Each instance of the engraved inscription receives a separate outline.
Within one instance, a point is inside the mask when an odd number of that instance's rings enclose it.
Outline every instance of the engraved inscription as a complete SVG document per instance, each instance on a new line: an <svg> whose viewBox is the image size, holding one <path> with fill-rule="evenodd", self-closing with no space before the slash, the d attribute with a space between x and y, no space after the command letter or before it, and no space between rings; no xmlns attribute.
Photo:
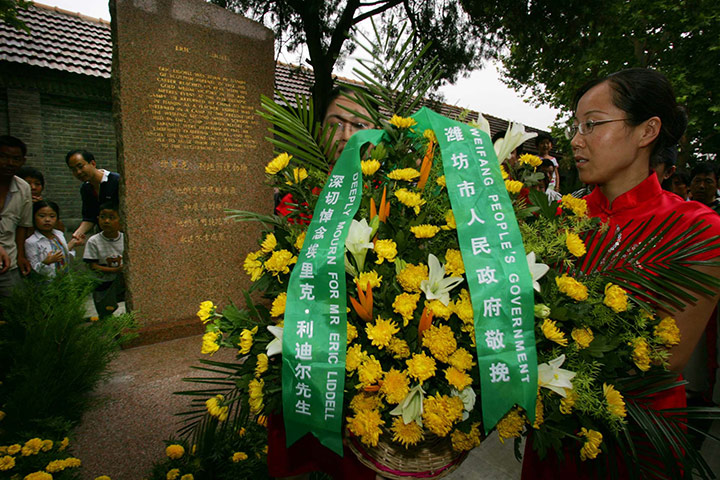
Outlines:
<svg viewBox="0 0 720 480"><path fill-rule="evenodd" d="M150 94L149 113L152 119L152 125L147 131L147 136L161 146L172 149L198 150L212 152L246 152L257 147L258 142L250 133L257 125L258 120L253 113L253 107L247 104L247 94L246 81L182 69L159 66L156 79L157 89Z"/></svg>

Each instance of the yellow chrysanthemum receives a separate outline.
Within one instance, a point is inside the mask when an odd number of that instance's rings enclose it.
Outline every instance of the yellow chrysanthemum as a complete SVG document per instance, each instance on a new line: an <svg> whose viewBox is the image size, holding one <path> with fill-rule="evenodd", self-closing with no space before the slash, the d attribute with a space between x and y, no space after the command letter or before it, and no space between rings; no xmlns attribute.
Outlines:
<svg viewBox="0 0 720 480"><path fill-rule="evenodd" d="M480 423L473 423L470 432L466 433L457 429L452 432L451 438L453 449L458 452L468 451L480 445L481 441Z"/></svg>
<svg viewBox="0 0 720 480"><path fill-rule="evenodd" d="M261 251L264 253L269 253L273 251L277 245L277 240L273 233L268 233L265 238L261 244Z"/></svg>
<svg viewBox="0 0 720 480"><path fill-rule="evenodd" d="M357 369L360 365L366 356L366 353L362 351L362 346L359 344L355 344L347 349L346 358L346 370L351 372Z"/></svg>
<svg viewBox="0 0 720 480"><path fill-rule="evenodd" d="M360 387L375 385L382 379L383 375L382 364L372 355L366 355L362 362L358 368L358 375L360 383Z"/></svg>
<svg viewBox="0 0 720 480"><path fill-rule="evenodd" d="M556 326L556 322L548 318L543 321L541 328L544 335L547 339L556 343L562 346L567 346L568 341L563 332Z"/></svg>
<svg viewBox="0 0 720 480"><path fill-rule="evenodd" d="M405 268L396 275L396 280L406 292L415 293L420 293L420 283L424 280L428 279L429 275L428 267L423 264L417 265L411 264L407 264Z"/></svg>
<svg viewBox="0 0 720 480"><path fill-rule="evenodd" d="M447 276L454 276L459 277L465 273L465 269L462 257L460 250L454 249L447 249L445 255L445 268Z"/></svg>
<svg viewBox="0 0 720 480"><path fill-rule="evenodd" d="M445 214L444 219L445 217L446 225L442 226L441 229L444 230L453 230L457 228L457 226L454 214L452 210L448 210Z"/></svg>
<svg viewBox="0 0 720 480"><path fill-rule="evenodd" d="M505 185L508 192L512 194L516 194L520 192L524 186L522 182L516 180L512 180L508 179L506 180L505 181Z"/></svg>
<svg viewBox="0 0 720 480"><path fill-rule="evenodd" d="M234 452L232 457L232 461L235 463L240 463L238 462L244 461L248 459L248 455L244 452Z"/></svg>
<svg viewBox="0 0 720 480"><path fill-rule="evenodd" d="M392 305L394 312L400 314L403 318L404 322L403 326L407 326L410 320L412 320L418 302L420 298L420 294L403 293L396 296Z"/></svg>
<svg viewBox="0 0 720 480"><path fill-rule="evenodd" d="M472 354L463 348L459 348L449 357L448 362L451 366L459 370L464 371L468 370L474 366L473 358Z"/></svg>
<svg viewBox="0 0 720 480"><path fill-rule="evenodd" d="M561 277L555 277L556 284L561 292L577 301L585 301L588 297L588 291L586 286L564 273Z"/></svg>
<svg viewBox="0 0 720 480"><path fill-rule="evenodd" d="M60 451L64 451L69 445L69 439L68 437L64 437L60 444L60 447L57 449Z"/></svg>
<svg viewBox="0 0 720 480"><path fill-rule="evenodd" d="M559 409L562 414L568 415L572 413L572 409L577 401L578 397L577 393L573 390L566 389L566 395L561 401Z"/></svg>
<svg viewBox="0 0 720 480"><path fill-rule="evenodd" d="M500 167L501 175L503 180L507 180L509 177L509 175L505 167L505 165L501 164Z"/></svg>
<svg viewBox="0 0 720 480"><path fill-rule="evenodd" d="M249 395L248 399L251 413L256 414L260 412L264 406L263 399L264 379L254 379L249 382L248 389Z"/></svg>
<svg viewBox="0 0 720 480"><path fill-rule="evenodd" d="M284 314L286 305L287 297L286 292L282 292L274 299L272 304L270 313L272 317L278 317Z"/></svg>
<svg viewBox="0 0 720 480"><path fill-rule="evenodd" d="M628 297L626 291L622 288L609 282L605 287L604 291L605 295L603 302L606 306L610 307L614 312L618 313L626 311L628 307Z"/></svg>
<svg viewBox="0 0 720 480"><path fill-rule="evenodd" d="M519 407L515 407L498 422L496 428L499 439L503 444L505 439L520 437L525 423L525 419L518 408Z"/></svg>
<svg viewBox="0 0 720 480"><path fill-rule="evenodd" d="M363 175L370 176L374 174L380 167L381 165L379 161L375 159L369 159L371 160L361 161L361 170Z"/></svg>
<svg viewBox="0 0 720 480"><path fill-rule="evenodd" d="M580 217L584 217L587 212L587 203L584 199L574 198L571 194L567 194L562 197L561 202L562 208L566 210L571 210L576 216Z"/></svg>
<svg viewBox="0 0 720 480"><path fill-rule="evenodd" d="M544 422L544 406L542 402L542 398L539 393L536 398L535 420L533 424L533 429L539 429Z"/></svg>
<svg viewBox="0 0 720 480"><path fill-rule="evenodd" d="M0 471L6 471L11 469L14 468L16 462L15 461L14 457L7 455L0 457Z"/></svg>
<svg viewBox="0 0 720 480"><path fill-rule="evenodd" d="M446 179L444 174L436 179L436 183L440 186L444 188L446 187Z"/></svg>
<svg viewBox="0 0 720 480"><path fill-rule="evenodd" d="M7 451L10 455L15 455L21 451L22 447L20 444L15 444L8 446Z"/></svg>
<svg viewBox="0 0 720 480"><path fill-rule="evenodd" d="M194 480L194 478L193 474L185 474L180 477L180 480Z"/></svg>
<svg viewBox="0 0 720 480"><path fill-rule="evenodd" d="M165 452L167 457L171 459L177 459L182 458L185 452L184 446L177 444L172 444L167 446Z"/></svg>
<svg viewBox="0 0 720 480"><path fill-rule="evenodd" d="M570 232L566 232L566 246L569 252L576 257L581 257L587 253L586 248L584 243L580 237L576 233Z"/></svg>
<svg viewBox="0 0 720 480"><path fill-rule="evenodd" d="M292 156L287 153L282 153L269 162L265 168L265 172L271 175L275 175L287 166Z"/></svg>
<svg viewBox="0 0 720 480"><path fill-rule="evenodd" d="M52 449L53 445L54 444L52 440L46 439L47 440L43 440L43 444L41 448L42 451L45 452L49 451Z"/></svg>
<svg viewBox="0 0 720 480"><path fill-rule="evenodd" d="M657 339L666 346L668 347L679 344L680 340L680 332L674 319L668 316L662 319L654 329L654 334Z"/></svg>
<svg viewBox="0 0 720 480"><path fill-rule="evenodd" d="M618 417L625 418L627 414L624 400L622 394L615 389L614 386L603 383L603 392L607 405L608 411L613 415Z"/></svg>
<svg viewBox="0 0 720 480"><path fill-rule="evenodd" d="M424 333L422 339L422 345L430 350L434 357L443 362L447 363L450 355L456 351L457 347L457 342L455 338L454 333L449 325L431 325Z"/></svg>
<svg viewBox="0 0 720 480"><path fill-rule="evenodd" d="M634 362L639 369L643 371L647 371L650 367L649 346L647 342L644 338L640 337L635 339L629 343L633 348L632 357Z"/></svg>
<svg viewBox="0 0 720 480"><path fill-rule="evenodd" d="M110 476L102 475L97 477L93 480L111 480Z"/></svg>
<svg viewBox="0 0 720 480"><path fill-rule="evenodd" d="M424 427L440 437L444 437L448 435L452 429L453 425L461 419L464 406L461 398L457 396L436 395L427 397L424 402L422 418Z"/></svg>
<svg viewBox="0 0 720 480"><path fill-rule="evenodd" d="M423 133L423 137L426 139L431 142L437 142L437 140L434 131L430 129L426 129Z"/></svg>
<svg viewBox="0 0 720 480"><path fill-rule="evenodd" d="M297 237L295 242L294 243L295 248L299 251L301 250L304 243L304 241L306 237L306 231L302 231Z"/></svg>
<svg viewBox="0 0 720 480"><path fill-rule="evenodd" d="M32 473L31 473L22 478L24 479L22 480L52 480L53 476L49 473L42 471L37 471Z"/></svg>
<svg viewBox="0 0 720 480"><path fill-rule="evenodd" d="M397 244L393 240L387 239L381 239L376 241L374 246L374 250L378 258L375 262L377 264L382 264L384 260L386 260L391 263L395 261L395 257L397 256Z"/></svg>
<svg viewBox="0 0 720 480"><path fill-rule="evenodd" d="M211 317L213 313L215 307L212 301L203 301L200 305L197 315L203 323L207 323L207 322Z"/></svg>
<svg viewBox="0 0 720 480"><path fill-rule="evenodd" d="M584 461L588 459L595 459L600 452L600 447L603 437L600 432L593 430L588 430L584 426L578 434L580 437L586 437L586 440L583 445L580 452L581 460Z"/></svg>
<svg viewBox="0 0 720 480"><path fill-rule="evenodd" d="M354 396L350 403L350 409L356 413L361 411L374 410L378 410L382 408L383 404L379 394L372 392L360 392Z"/></svg>
<svg viewBox="0 0 720 480"><path fill-rule="evenodd" d="M464 324L473 324L474 320L474 314L470 296L468 289L462 289L460 293L459 298L454 302L453 306L453 310L456 315L462 320Z"/></svg>
<svg viewBox="0 0 720 480"><path fill-rule="evenodd" d="M423 429L417 422L412 421L406 425L401 417L396 417L393 421L391 428L391 431L393 435L393 441L401 444L407 448L417 444L424 438Z"/></svg>
<svg viewBox="0 0 720 480"><path fill-rule="evenodd" d="M594 335L591 329L587 327L581 328L574 328L571 333L571 336L575 341L579 349L587 348L594 339Z"/></svg>
<svg viewBox="0 0 720 480"><path fill-rule="evenodd" d="M448 304L447 306L437 299L434 299L428 302L425 302L425 306L432 312L435 318L449 319L453 312L452 305Z"/></svg>
<svg viewBox="0 0 720 480"><path fill-rule="evenodd" d="M259 377L268 370L269 363L269 359L266 353L262 353L257 356L257 361L255 369L255 377Z"/></svg>
<svg viewBox="0 0 720 480"><path fill-rule="evenodd" d="M421 383L435 375L436 367L435 359L427 355L423 351L419 354L413 354L411 359L406 360L408 374L417 380Z"/></svg>
<svg viewBox="0 0 720 480"><path fill-rule="evenodd" d="M347 325L347 342L348 344L352 342L358 335L358 331L356 327L348 322Z"/></svg>
<svg viewBox="0 0 720 480"><path fill-rule="evenodd" d="M408 117L401 117L395 114L394 114L390 120L389 123L397 127L397 128L406 129L414 126L418 123L412 118Z"/></svg>
<svg viewBox="0 0 720 480"><path fill-rule="evenodd" d="M385 425L378 410L367 410L365 411L359 411L352 417L346 417L347 427L353 434L359 437L364 444L371 446L377 446L381 430L380 426Z"/></svg>
<svg viewBox="0 0 720 480"><path fill-rule="evenodd" d="M65 459L55 460L50 462L46 465L45 470L50 473L55 473L60 472L68 468L76 468L81 466L81 460L73 457L69 457Z"/></svg>
<svg viewBox="0 0 720 480"><path fill-rule="evenodd" d="M396 169L392 171L388 174L388 178L398 181L411 181L420 176L420 172L413 168L404 168L400 169Z"/></svg>
<svg viewBox="0 0 720 480"><path fill-rule="evenodd" d="M366 334L368 339L371 340L372 345L377 347L380 349L387 347L392 336L399 331L397 324L391 320L386 320L378 316L374 324L368 324L365 329Z"/></svg>
<svg viewBox="0 0 720 480"><path fill-rule="evenodd" d="M394 194L399 201L404 205L408 207L413 209L416 215L420 213L420 207L424 205L426 201L422 199L420 194L415 192L411 192L406 189L402 188L395 191Z"/></svg>
<svg viewBox="0 0 720 480"><path fill-rule="evenodd" d="M243 329L240 335L240 340L238 344L240 348L239 353L243 355L248 354L252 348L254 337L258 330L258 326L256 326L251 329Z"/></svg>
<svg viewBox="0 0 720 480"><path fill-rule="evenodd" d="M393 354L393 358L398 359L406 358L410 356L410 352L409 347L406 341L402 339L398 339L397 337L392 337L388 346L388 351Z"/></svg>
<svg viewBox="0 0 720 480"><path fill-rule="evenodd" d="M215 396L210 398L205 402L208 413L212 416L217 418L221 422L227 420L229 407L224 405L224 395L219 394Z"/></svg>
<svg viewBox="0 0 720 480"><path fill-rule="evenodd" d="M441 230L438 226L426 224L422 224L415 226L411 227L410 230L418 239L423 238L432 238Z"/></svg>
<svg viewBox="0 0 720 480"><path fill-rule="evenodd" d="M384 374L383 382L380 391L384 396L387 402L391 404L397 404L403 401L409 392L409 380L406 373L393 368Z"/></svg>
<svg viewBox="0 0 720 480"><path fill-rule="evenodd" d="M542 160L537 156L529 153L522 155L518 158L519 165L527 164L533 167L537 167L542 165Z"/></svg>
<svg viewBox="0 0 720 480"><path fill-rule="evenodd" d="M254 282L258 280L262 275L264 271L264 267L262 261L258 260L259 257L262 256L262 251L258 251L256 252L252 252L247 255L244 261L243 267L247 274L251 276L251 281Z"/></svg>
<svg viewBox="0 0 720 480"><path fill-rule="evenodd" d="M382 276L379 276L377 272L373 270L373 271L364 272L359 275L356 279L356 283L361 290L366 290L369 283L372 288L376 288L380 287L382 280Z"/></svg>
<svg viewBox="0 0 720 480"><path fill-rule="evenodd" d="M223 335L219 332L208 332L203 335L202 342L201 354L207 354L211 355L215 353L220 348L217 342L217 340Z"/></svg>
<svg viewBox="0 0 720 480"><path fill-rule="evenodd" d="M287 250L273 251L272 255L269 259L265 261L264 266L273 276L277 276L281 273L285 274L289 273L289 266L297 262L297 257Z"/></svg>
<svg viewBox="0 0 720 480"><path fill-rule="evenodd" d="M445 369L445 377L449 385L455 388L459 391L461 391L472 383L472 378L465 372L456 368L451 366Z"/></svg>
<svg viewBox="0 0 720 480"><path fill-rule="evenodd" d="M179 477L180 473L180 471L177 467L173 469L169 470L166 475L166 480L175 480Z"/></svg>
<svg viewBox="0 0 720 480"><path fill-rule="evenodd" d="M288 185L298 184L308 177L308 173L306 169L302 167L293 168L293 181L288 180L286 183Z"/></svg>

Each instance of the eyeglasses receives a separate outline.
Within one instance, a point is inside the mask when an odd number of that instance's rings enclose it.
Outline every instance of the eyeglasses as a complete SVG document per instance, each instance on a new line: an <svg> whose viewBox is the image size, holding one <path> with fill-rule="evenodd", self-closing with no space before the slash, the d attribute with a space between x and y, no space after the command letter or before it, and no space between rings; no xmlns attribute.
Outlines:
<svg viewBox="0 0 720 480"><path fill-rule="evenodd" d="M585 122L580 123L576 125L571 125L566 128L566 135L567 139L572 139L578 132L582 135L586 135L591 133L596 126L608 123L619 121L624 121L628 118L622 118L620 119L614 119L595 121L592 120Z"/></svg>

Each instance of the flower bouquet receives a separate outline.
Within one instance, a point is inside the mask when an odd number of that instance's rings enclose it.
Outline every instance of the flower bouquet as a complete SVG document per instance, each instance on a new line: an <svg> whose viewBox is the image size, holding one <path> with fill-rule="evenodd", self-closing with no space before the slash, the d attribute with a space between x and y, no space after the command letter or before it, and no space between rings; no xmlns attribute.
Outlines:
<svg viewBox="0 0 720 480"><path fill-rule="evenodd" d="M655 317L655 306L681 308L688 299L671 287L690 274L682 259L710 246L688 247L696 228L675 239L663 262L670 267L644 274L638 266L651 243L662 240L664 223L647 242L635 242L631 234L619 245L610 241L612 234L597 219L588 219L585 201L566 195L558 204L534 187L543 176L535 170L541 160L526 154L513 167L497 161L529 137L517 126L511 126L504 141L493 146L482 126L449 120L424 108L414 115L383 119L380 110L407 112L379 102L380 95L354 94L382 129L359 132L352 138L329 175L326 160L332 157L328 129L313 124L311 103L298 98L296 111L264 99L265 115L283 136L272 141L283 151L266 166L267 179L283 200L284 215L268 216L234 211L236 220L261 220L268 228L255 251L248 253L243 268L268 303L254 302L248 294L244 310L231 305L220 311L208 300L197 313L206 326L202 352L209 355L221 347L238 348L239 363L231 368L236 393L208 399L208 414L223 422L233 404L241 404L253 415L283 414L289 445L310 431L326 446L341 455L345 441L364 463L390 479L414 475L445 476L495 427L501 440L533 433L533 446L543 457L551 451L591 461L602 456L610 461L596 463L599 473L622 454L629 469L644 473L658 467L637 460L649 442L670 474L707 467L686 440L679 415L663 415L644 406L643 397L677 384L667 367L667 348L679 342L679 332L671 316ZM694 287L719 283L715 279L701 278ZM429 451L431 459L418 462Z"/></svg>

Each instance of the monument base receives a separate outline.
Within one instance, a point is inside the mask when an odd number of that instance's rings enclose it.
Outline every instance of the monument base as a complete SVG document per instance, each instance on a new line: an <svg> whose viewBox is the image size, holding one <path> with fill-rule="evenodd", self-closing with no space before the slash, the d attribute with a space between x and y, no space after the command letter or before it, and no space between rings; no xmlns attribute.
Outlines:
<svg viewBox="0 0 720 480"><path fill-rule="evenodd" d="M204 326L195 315L194 317L186 319L160 323L147 326L140 328L138 337L123 346L124 349L132 348L147 345L168 341L186 337L200 335L204 334ZM198 356L200 356L200 343L198 343Z"/></svg>

